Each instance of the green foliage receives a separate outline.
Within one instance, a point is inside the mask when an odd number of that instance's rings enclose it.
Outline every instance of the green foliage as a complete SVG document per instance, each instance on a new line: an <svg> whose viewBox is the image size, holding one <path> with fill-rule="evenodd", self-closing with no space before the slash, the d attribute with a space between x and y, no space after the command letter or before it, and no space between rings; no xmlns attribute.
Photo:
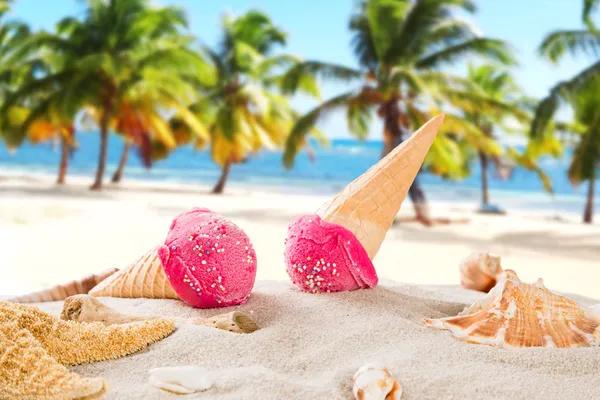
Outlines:
<svg viewBox="0 0 600 400"><path fill-rule="evenodd" d="M214 161L221 166L242 162L251 154L263 148L274 149L282 147L298 115L292 108L286 95L300 91L315 97L321 96L315 76L297 68L300 64L299 58L285 54L273 54L278 46L285 45L287 34L279 28L263 13L252 10L238 17L225 16L222 23L223 33L218 48L203 46L202 53L215 72L213 81L204 83L199 89L199 97L189 109L206 129L210 140L211 154ZM191 140L201 149L209 142L203 138L195 141L186 132L190 125L176 114L176 133L179 138ZM312 129L313 135L321 140L321 132ZM295 71L286 75L286 71Z"/></svg>
<svg viewBox="0 0 600 400"><path fill-rule="evenodd" d="M102 129L110 128L137 144L147 165L150 159L150 138L162 141L168 149L177 145L164 115L164 110L176 110L199 137L208 138L206 130L185 108L196 98L197 87L215 77L210 66L191 49L192 40L183 33L187 25L184 11L174 7L152 7L149 0L89 0L83 18L66 17L57 24L55 33L40 32L31 39L26 47L37 49L37 60L45 65L45 73L25 83L9 96L2 108L2 115L15 106L26 106L31 109L31 114L20 127L21 135L28 131L36 119L48 117L47 110L51 109L65 121L73 121L77 113L86 110ZM197 79L198 71L203 71L204 81Z"/></svg>
<svg viewBox="0 0 600 400"><path fill-rule="evenodd" d="M553 32L546 36L539 48L539 53L550 61L555 64L561 60L567 52L576 55L580 53L597 58L600 54L600 32L595 30L559 30Z"/></svg>
<svg viewBox="0 0 600 400"><path fill-rule="evenodd" d="M290 69L283 79L283 88L288 91L298 90L302 77L309 75L328 80L338 80L358 86L356 90L324 102L298 120L289 137L284 154L284 163L288 168L292 166L295 154L302 148L304 137L317 122L331 109L346 108L349 131L359 138L367 137L371 113L375 110L384 121L394 121L393 115L399 115L398 125L414 130L428 119L424 109L442 104L478 109L485 107L487 111L516 109L484 94L473 92L464 81L440 70L453 63L462 62L469 57L475 56L505 64L514 64L515 60L508 46L502 41L478 36L473 26L452 16L454 12L474 12L474 3L466 0L364 0L359 2L355 12L350 21L352 36L352 46L361 68L357 70L351 68L314 61L305 61ZM438 149L430 152L430 159L437 160L442 167L431 169L450 174L453 170L458 175L464 175L463 161L455 158L460 145L442 142ZM398 135L399 129L395 126L384 130L387 135ZM396 143L399 137L385 137L386 143ZM454 168L449 168L450 160L456 160Z"/></svg>

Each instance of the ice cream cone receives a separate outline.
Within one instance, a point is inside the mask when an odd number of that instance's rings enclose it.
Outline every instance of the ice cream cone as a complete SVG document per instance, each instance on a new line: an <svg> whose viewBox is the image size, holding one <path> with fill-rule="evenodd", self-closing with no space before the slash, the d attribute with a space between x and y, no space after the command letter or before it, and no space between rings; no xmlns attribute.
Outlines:
<svg viewBox="0 0 600 400"><path fill-rule="evenodd" d="M411 185L416 177L444 119L443 113L433 118L426 123L407 140L398 146L362 175L348 185L330 201L323 205L317 213L323 220L340 225L351 231L363 246L371 260L375 257L405 198Z"/></svg>
<svg viewBox="0 0 600 400"><path fill-rule="evenodd" d="M68 282L64 284L57 285L40 291L31 293L8 299L7 301L17 303L32 303L56 301L63 300L71 296L79 294L87 294L90 290L109 277L118 271L115 267L97 274L87 276L81 279Z"/></svg>
<svg viewBox="0 0 600 400"><path fill-rule="evenodd" d="M119 271L89 291L90 295L97 297L147 298L157 298L180 299L171 286L165 274L157 253L157 248L153 248L139 259L128 267Z"/></svg>

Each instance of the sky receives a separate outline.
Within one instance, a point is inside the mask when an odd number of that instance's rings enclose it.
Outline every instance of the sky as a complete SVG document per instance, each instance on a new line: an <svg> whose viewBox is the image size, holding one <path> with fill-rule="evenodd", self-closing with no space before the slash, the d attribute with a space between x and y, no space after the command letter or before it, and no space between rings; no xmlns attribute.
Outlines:
<svg viewBox="0 0 600 400"><path fill-rule="evenodd" d="M209 45L217 45L220 35L221 16L226 12L238 15L250 9L259 9L269 14L275 24L283 28L289 36L285 52L307 59L326 61L356 67L356 61L353 56L350 45L351 36L347 26L355 1L349 0L154 0L158 4L177 5L187 10L191 31ZM530 96L543 97L556 82L571 77L591 63L583 56L577 58L565 57L558 66L552 65L537 55L537 48L546 34L556 29L576 29L581 27L581 13L583 0L476 0L478 9L473 19L479 30L489 37L506 40L515 49L520 65L514 69L514 75L525 92ZM13 16L28 23L35 29L52 29L55 23L63 17L76 15L82 11L82 0L17 0L12 11ZM331 137L348 137L343 115L339 113L320 125ZM324 83L322 87L323 98L328 98L349 89L339 84ZM294 99L294 105L302 112L307 111L316 105L315 101L304 98ZM371 139L381 139L381 124L375 123L372 128ZM457 71L462 71L463 66L458 65L452 68Z"/></svg>

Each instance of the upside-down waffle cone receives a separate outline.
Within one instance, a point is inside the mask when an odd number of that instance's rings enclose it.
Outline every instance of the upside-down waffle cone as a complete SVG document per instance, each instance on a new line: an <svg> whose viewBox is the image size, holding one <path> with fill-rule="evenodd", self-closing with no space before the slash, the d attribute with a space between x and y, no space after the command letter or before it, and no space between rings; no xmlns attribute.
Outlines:
<svg viewBox="0 0 600 400"><path fill-rule="evenodd" d="M90 275L78 280L71 281L64 284L57 285L50 288L8 299L7 301L17 303L31 303L57 301L63 300L71 296L79 294L87 294L90 290L109 277L118 271L118 269L114 268L102 272L98 274Z"/></svg>
<svg viewBox="0 0 600 400"><path fill-rule="evenodd" d="M407 140L398 146L362 175L349 184L330 201L323 205L317 212L321 219L343 226L352 232L363 246L371 259L375 257L405 198L409 189L422 165L425 157L429 150L444 119L443 113L427 122Z"/></svg>
<svg viewBox="0 0 600 400"><path fill-rule="evenodd" d="M157 253L157 248L153 248L139 259L128 267L119 271L92 289L88 294L98 297L146 298L179 299L179 297L172 288L165 274Z"/></svg>

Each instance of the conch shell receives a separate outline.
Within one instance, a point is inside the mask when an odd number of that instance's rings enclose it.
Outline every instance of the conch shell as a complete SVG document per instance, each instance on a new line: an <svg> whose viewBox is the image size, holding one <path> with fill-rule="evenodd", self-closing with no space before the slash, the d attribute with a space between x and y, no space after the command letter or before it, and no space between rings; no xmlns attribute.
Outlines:
<svg viewBox="0 0 600 400"><path fill-rule="evenodd" d="M486 252L474 252L465 258L461 263L459 268L461 285L464 288L485 292L489 292L496 284L499 276L503 271L501 265L499 256Z"/></svg>
<svg viewBox="0 0 600 400"><path fill-rule="evenodd" d="M566 297L554 293L544 287L542 279L533 284L522 283L513 270L506 270L497 285L481 300L464 309L458 316L438 319L425 319L424 324L429 327L450 330L458 340L498 347L548 347L567 348L591 346L600 344L600 317L587 308Z"/></svg>
<svg viewBox="0 0 600 400"><path fill-rule="evenodd" d="M398 382L394 379L387 368L372 364L366 364L356 371L353 378L354 383L353 392L356 400L400 400L402 393L402 388Z"/></svg>

